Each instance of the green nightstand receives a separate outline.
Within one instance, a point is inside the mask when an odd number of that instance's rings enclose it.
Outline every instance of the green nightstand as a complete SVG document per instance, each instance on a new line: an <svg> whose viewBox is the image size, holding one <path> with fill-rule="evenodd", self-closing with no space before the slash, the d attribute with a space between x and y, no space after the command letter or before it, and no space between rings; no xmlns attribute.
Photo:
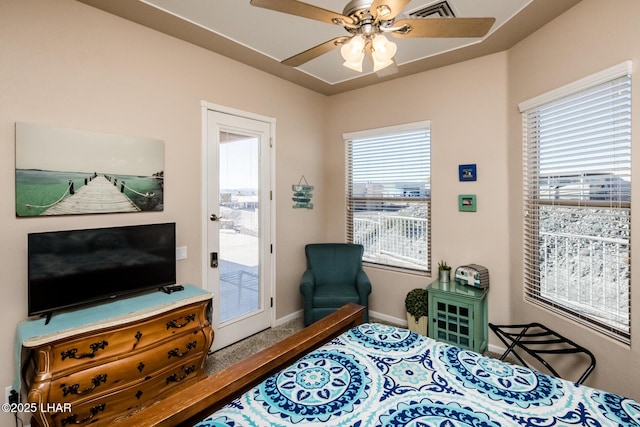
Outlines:
<svg viewBox="0 0 640 427"><path fill-rule="evenodd" d="M428 298L428 314L429 318L428 337L469 349L481 353L487 349L488 343L488 325L486 296L489 289L479 289L459 284L455 281L445 282L434 281L427 286Z"/></svg>

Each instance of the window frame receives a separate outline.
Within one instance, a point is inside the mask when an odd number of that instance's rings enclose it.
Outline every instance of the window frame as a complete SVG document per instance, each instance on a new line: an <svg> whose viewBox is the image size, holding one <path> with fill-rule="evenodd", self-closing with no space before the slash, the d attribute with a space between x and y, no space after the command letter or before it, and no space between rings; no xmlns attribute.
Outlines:
<svg viewBox="0 0 640 427"><path fill-rule="evenodd" d="M367 250L365 246L365 256L363 260L363 264L373 267L413 274L424 275L431 274L431 163L430 159L431 147L431 121L420 121L406 124L346 133L342 134L345 145L345 218L346 222L345 237L347 242L354 243L354 203L383 203L391 201L402 203L418 203L426 208L426 251L424 265L420 267L388 264L367 259ZM428 194L412 195L408 197L359 197L354 195L353 180L353 165L351 161L353 141L390 137L411 133L419 132L426 131L428 135L427 140L428 169L425 174L426 179L425 188Z"/></svg>
<svg viewBox="0 0 640 427"><path fill-rule="evenodd" d="M628 200L607 201L595 200L590 195L584 196L583 189L590 175L586 172L574 172L572 177L584 177L577 194L575 188L565 196L545 194L541 187L545 174L540 171L541 150L537 136L540 131L540 122L536 123L537 129L529 122L541 108L567 97L584 93L627 76L629 89L626 96L631 104L631 81L632 61L626 61L617 65L519 104L519 109L522 114L523 138L523 286L525 300L543 307L625 343L630 343L631 331L631 270L630 261L631 227L629 219L631 215L630 191ZM626 328L623 322L616 323L575 308L543 294L541 282L541 244L542 238L540 212L545 209L556 214L561 209L579 214L578 208L595 212L608 209L628 221L627 237L625 242L626 248L627 275L626 279L627 297ZM628 136L629 166L625 168L631 186L630 174L631 136ZM629 110L627 125L631 128L632 114ZM625 263L624 257L618 260L618 265ZM605 303L605 308L611 308L610 303ZM605 234L600 234L594 237L602 238ZM546 246L545 254L551 246Z"/></svg>

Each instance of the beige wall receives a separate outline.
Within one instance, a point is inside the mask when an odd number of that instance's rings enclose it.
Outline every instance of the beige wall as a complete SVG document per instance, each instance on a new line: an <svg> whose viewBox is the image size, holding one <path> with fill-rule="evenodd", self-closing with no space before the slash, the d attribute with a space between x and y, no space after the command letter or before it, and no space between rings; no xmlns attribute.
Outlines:
<svg viewBox="0 0 640 427"><path fill-rule="evenodd" d="M297 183L302 173L313 184L323 181L323 168L326 97L207 51L71 0L2 0L0 4L0 193L3 199L0 205L0 269L2 273L0 307L2 326L0 333L0 389L12 383L14 326L26 317L26 234L35 231L172 221L176 221L178 245L188 247L188 260L178 261L178 282L200 284L201 212L200 158L201 146L201 100L276 118L277 295L277 318L301 309L298 282L305 265L303 247L306 242L321 240L324 220L322 210L295 210L291 208L291 184ZM44 218L16 218L14 206L14 125L16 120L86 130L157 138L165 141L165 210L158 213L121 214ZM322 207L325 191L321 186L314 194L314 202ZM8 414L0 415L0 425L13 425Z"/></svg>
<svg viewBox="0 0 640 427"><path fill-rule="evenodd" d="M509 187L509 244L511 248L509 262L511 269L509 277L512 288L510 303L513 321L539 321L574 339L594 352L597 359L597 368L586 383L640 399L640 318L636 315L640 306L640 274L640 252L632 250L632 347L623 345L524 301L521 290L522 264L521 191L522 186L521 165L521 127L517 104L530 98L627 60L633 60L635 73L640 55L640 28L637 24L640 19L640 6L636 0L620 0L615 2L615 8L603 6L603 1L584 0L569 11L509 51L508 119L509 123L508 167ZM640 209L640 178L640 107L640 89L635 76L633 80L632 157L632 211ZM632 228L634 236L640 228L639 215L632 215Z"/></svg>
<svg viewBox="0 0 640 427"><path fill-rule="evenodd" d="M335 240L344 239L344 147L342 133L427 120L431 121L432 217L431 229L432 267L436 269L438 261L443 259L453 266L474 263L486 266L490 270L492 291L489 295L489 309L496 321L507 321L506 312L500 308L508 304L508 266L503 262L508 256L507 224L508 220L507 200L503 196L507 192L506 158L507 136L506 107L507 53L493 55L355 91L331 97L329 107L327 145L327 187L336 189L331 193L329 204L335 207L327 215L328 238ZM405 317L404 297L410 289L424 287L431 281L429 277L399 273L369 267L368 272L372 281L371 309L400 319ZM458 182L458 164L476 163L478 178L477 182ZM477 194L477 213L458 212L458 194Z"/></svg>

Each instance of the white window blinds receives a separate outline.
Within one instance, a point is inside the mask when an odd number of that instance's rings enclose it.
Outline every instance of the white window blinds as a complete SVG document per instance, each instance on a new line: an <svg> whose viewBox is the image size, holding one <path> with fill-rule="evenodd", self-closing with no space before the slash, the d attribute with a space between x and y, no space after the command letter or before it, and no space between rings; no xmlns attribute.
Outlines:
<svg viewBox="0 0 640 427"><path fill-rule="evenodd" d="M524 290L526 299L556 311L625 342L630 340L630 231L631 163L631 78L627 63L597 75L598 79L584 80L573 85L573 90L564 88L551 95L546 95L536 101L522 104L524 141Z"/></svg>
<svg viewBox="0 0 640 427"><path fill-rule="evenodd" d="M365 250L364 261L380 265L420 271L429 271L430 231L430 132L427 121L415 124L344 135L346 144L347 241L364 245Z"/></svg>

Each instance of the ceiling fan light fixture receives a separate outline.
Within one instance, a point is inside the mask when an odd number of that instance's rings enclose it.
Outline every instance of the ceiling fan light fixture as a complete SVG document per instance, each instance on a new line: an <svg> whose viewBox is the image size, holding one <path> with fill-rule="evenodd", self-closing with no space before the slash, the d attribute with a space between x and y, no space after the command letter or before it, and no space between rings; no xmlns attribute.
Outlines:
<svg viewBox="0 0 640 427"><path fill-rule="evenodd" d="M390 42L384 35L378 34L372 39L372 51L371 51L373 62L374 71L378 71L388 66L393 64L393 57L397 51L397 44Z"/></svg>
<svg viewBox="0 0 640 427"><path fill-rule="evenodd" d="M397 51L397 47L396 43L389 41L385 36L381 34L376 34L372 41L372 52L373 56L378 58L380 61L389 60L395 55Z"/></svg>
<svg viewBox="0 0 640 427"><path fill-rule="evenodd" d="M385 61L380 61L373 57L373 71L376 72L385 68L393 64L395 62L394 61L390 59Z"/></svg>
<svg viewBox="0 0 640 427"><path fill-rule="evenodd" d="M346 61L342 65L357 72L362 72L363 70L363 58L359 61L352 62Z"/></svg>
<svg viewBox="0 0 640 427"><path fill-rule="evenodd" d="M341 47L341 54L345 62L342 64L346 67L359 72L362 72L362 65L364 54L365 41L362 37L356 36L353 37L346 43Z"/></svg>

